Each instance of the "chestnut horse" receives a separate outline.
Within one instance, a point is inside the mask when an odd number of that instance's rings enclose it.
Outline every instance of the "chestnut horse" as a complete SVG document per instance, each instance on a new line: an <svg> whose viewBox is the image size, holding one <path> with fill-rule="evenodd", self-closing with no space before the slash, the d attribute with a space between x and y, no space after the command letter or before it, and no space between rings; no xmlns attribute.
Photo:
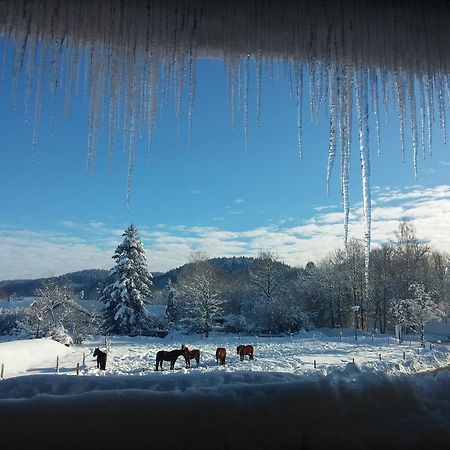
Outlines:
<svg viewBox="0 0 450 450"><path fill-rule="evenodd" d="M181 349L171 350L173 351L168 351L162 350L157 352L156 359L156 371L158 371L158 364L161 370L162 370L163 361L170 361L170 370L174 370L175 363L179 356L184 356L187 365L188 352L190 351L183 344Z"/></svg>
<svg viewBox="0 0 450 450"><path fill-rule="evenodd" d="M216 361L218 365L220 361L220 365L225 365L226 351L226 349L224 348L217 348L216 353Z"/></svg>
<svg viewBox="0 0 450 450"><path fill-rule="evenodd" d="M246 354L247 355L248 355L250 360L254 359L253 358L254 351L254 347L251 345L239 345L237 348L237 354L240 355L240 360L243 361Z"/></svg>
<svg viewBox="0 0 450 450"><path fill-rule="evenodd" d="M189 369L190 367L190 361L194 359L195 359L197 368L199 366L200 356L200 350L196 349L192 350L188 350L188 356L186 360L186 364Z"/></svg>
<svg viewBox="0 0 450 450"><path fill-rule="evenodd" d="M96 355L97 359L97 368L100 368L100 370L106 370L106 367L107 353L102 351L98 348L95 348L93 355L95 357Z"/></svg>

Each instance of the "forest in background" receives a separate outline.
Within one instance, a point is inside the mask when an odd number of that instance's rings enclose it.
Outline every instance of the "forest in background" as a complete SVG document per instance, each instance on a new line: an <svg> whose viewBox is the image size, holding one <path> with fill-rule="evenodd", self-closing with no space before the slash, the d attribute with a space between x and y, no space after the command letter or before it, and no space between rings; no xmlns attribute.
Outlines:
<svg viewBox="0 0 450 450"><path fill-rule="evenodd" d="M257 257L208 258L204 254L194 253L187 264L162 274L155 274L149 283L149 290L142 299L139 293L134 306L121 307L126 323L116 327L106 324L106 316L84 306L83 299L105 299L105 289L119 283L106 271L85 271L50 279L32 280L33 294L47 300L23 311L0 310L0 333L23 332L38 336L54 332L72 334L71 338L80 341L86 334L107 331L118 334L161 334L174 330L180 330L186 333L208 333L213 330L237 333L261 333L280 334L318 327L342 328L351 327L378 333L392 332L396 325L407 331L422 332L427 321L449 317L449 256L445 253L432 249L418 238L412 223L405 221L400 223L396 238L371 250L369 281L367 294L366 289L363 243L355 239L350 240L346 249L333 250L325 259L309 262L303 267L289 267L273 251L261 251ZM167 304L166 317L158 317L142 312L148 304ZM0 288L11 299L10 290L18 286L23 290L26 282L0 282ZM130 276L127 271L124 287ZM112 316L117 317L117 308Z"/></svg>

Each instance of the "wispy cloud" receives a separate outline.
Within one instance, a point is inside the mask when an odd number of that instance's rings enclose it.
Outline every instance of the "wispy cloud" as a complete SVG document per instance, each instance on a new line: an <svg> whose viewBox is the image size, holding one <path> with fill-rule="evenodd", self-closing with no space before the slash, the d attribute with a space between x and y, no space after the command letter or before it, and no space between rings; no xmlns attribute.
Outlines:
<svg viewBox="0 0 450 450"><path fill-rule="evenodd" d="M193 251L202 251L211 257L244 255L255 256L261 250L273 250L291 265L302 265L311 260L315 261L326 256L332 250L342 246L343 230L343 213L316 208L316 214L296 226L291 221L239 231L227 230L216 225L208 227L171 226L159 224L151 228L138 224L147 253L150 271L163 271L184 264ZM85 224L63 221L60 233L28 230L0 223L0 254L5 255L0 260L0 279L23 278L53 275L86 268L110 268L113 263L111 256L121 240L122 228L97 221L92 221ZM447 227L450 222L450 186L438 186L434 188L424 188L414 186L404 190L394 189L378 189L374 192L372 216L372 237L374 246L395 238L399 223L404 217L414 221L418 237L428 241L432 247L450 252L450 234ZM357 204L352 207L349 226L350 236L362 240L364 234L361 205Z"/></svg>

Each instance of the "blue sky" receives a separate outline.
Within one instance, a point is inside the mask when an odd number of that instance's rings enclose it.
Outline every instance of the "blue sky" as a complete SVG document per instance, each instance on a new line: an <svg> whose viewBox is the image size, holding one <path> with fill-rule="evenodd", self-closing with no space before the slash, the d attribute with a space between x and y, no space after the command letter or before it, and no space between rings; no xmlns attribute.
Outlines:
<svg viewBox="0 0 450 450"><path fill-rule="evenodd" d="M46 276L93 267L109 268L112 263L111 257L124 228L134 222L140 231L147 250L150 270L159 271L183 264L192 251L200 250L211 256L230 255L255 255L261 249L275 250L288 264L299 265L318 258L342 245L341 204L338 169L334 173L329 198L326 192L326 170L328 135L328 121L322 112L319 126L310 122L307 104L304 108L304 155L302 163L298 157L295 101L289 99L289 85L283 74L272 84L263 79L260 128L255 126L254 78L250 93L249 148L245 150L241 115L237 117L236 130L232 130L230 109L227 103L227 80L222 62L201 60L197 65L197 84L193 126L192 149L187 148L187 112L184 108L180 139L177 139L177 124L172 104L166 107L156 129L151 162L148 166L145 139L138 143L130 206L126 205L126 180L127 156L117 147L114 155L112 175L108 170L106 138L100 139L94 175L86 175L87 134L87 100L74 96L69 117L63 116L62 95L57 102L53 136L50 136L50 106L47 96L43 107L39 141L34 156L31 150L32 127L26 120L21 95L15 108L10 101L10 77L8 73L1 93L0 116L2 127L0 158L2 173L0 232L0 250L4 256L0 265L0 279ZM444 239L445 249L450 250L450 242L438 228L450 220L449 191L450 151L442 142L440 131L435 129L433 156L419 162L419 180L415 180L410 156L402 163L396 111L391 111L389 127L382 126L382 157L377 157L372 133L372 182L375 207L373 238L375 243L391 238L401 217L408 216L415 220L418 234L438 245ZM359 152L355 142L351 175L352 235L362 239ZM432 209L437 214L429 218Z"/></svg>

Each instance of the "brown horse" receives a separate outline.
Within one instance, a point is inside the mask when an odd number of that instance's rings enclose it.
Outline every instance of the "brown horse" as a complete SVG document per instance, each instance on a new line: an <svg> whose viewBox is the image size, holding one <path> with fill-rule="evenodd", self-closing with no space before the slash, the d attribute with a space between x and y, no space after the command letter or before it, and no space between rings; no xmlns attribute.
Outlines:
<svg viewBox="0 0 450 450"><path fill-rule="evenodd" d="M170 361L170 370L174 370L175 363L179 356L184 356L187 365L188 352L190 351L183 344L181 348L182 349L178 349L169 351L162 350L157 352L156 359L156 371L158 371L158 364L161 370L162 370L163 361Z"/></svg>
<svg viewBox="0 0 450 450"><path fill-rule="evenodd" d="M239 345L237 348L237 354L240 355L240 360L243 361L246 354L247 355L248 355L250 360L254 359L253 358L254 351L254 347L251 345Z"/></svg>
<svg viewBox="0 0 450 450"><path fill-rule="evenodd" d="M224 348L217 348L216 353L216 361L218 365L220 361L220 365L225 365L226 351L226 349Z"/></svg>
<svg viewBox="0 0 450 450"><path fill-rule="evenodd" d="M200 350L196 349L192 350L188 350L188 356L186 360L186 364L189 369L190 365L190 361L194 359L195 359L197 368L199 366L200 358Z"/></svg>

